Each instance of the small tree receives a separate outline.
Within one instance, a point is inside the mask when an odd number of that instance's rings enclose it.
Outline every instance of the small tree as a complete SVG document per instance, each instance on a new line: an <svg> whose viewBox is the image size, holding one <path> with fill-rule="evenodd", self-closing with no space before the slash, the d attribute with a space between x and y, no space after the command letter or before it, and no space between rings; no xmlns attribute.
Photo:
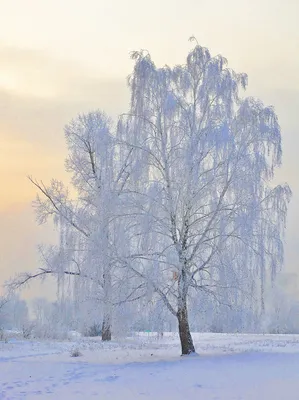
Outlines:
<svg viewBox="0 0 299 400"><path fill-rule="evenodd" d="M0 299L0 336L1 336L2 330L5 323L6 318L5 317L5 306L8 302L9 301L9 297L7 296L1 296ZM0 338L1 341L1 337Z"/></svg>
<svg viewBox="0 0 299 400"><path fill-rule="evenodd" d="M0 298L0 327L11 329L22 329L24 325L28 322L28 310L27 305L25 300L21 300L17 295L13 293L9 293L7 296Z"/></svg>
<svg viewBox="0 0 299 400"><path fill-rule="evenodd" d="M125 246L125 231L122 225L125 220L122 216L121 208L126 195L125 191L132 167L132 150L124 146L120 148L117 136L113 130L111 122L107 116L98 111L80 115L64 128L69 152L66 162L66 170L72 174L72 183L75 194L71 196L67 187L60 181L52 180L51 185L47 186L42 182L29 178L38 190L38 194L34 205L39 223L45 223L51 216L59 231L59 246L39 247L43 265L36 274L28 273L22 274L16 279L12 281L11 287L15 289L37 277L43 277L47 274L53 274L58 278L61 294L64 292L63 284L65 276L79 278L82 283L75 285L75 298L101 300L103 317L102 332L102 340L111 340L111 329L113 306L124 301L132 301L142 289L143 284L130 289L128 278L124 286L121 278L123 272L115 272L119 265L118 255Z"/></svg>

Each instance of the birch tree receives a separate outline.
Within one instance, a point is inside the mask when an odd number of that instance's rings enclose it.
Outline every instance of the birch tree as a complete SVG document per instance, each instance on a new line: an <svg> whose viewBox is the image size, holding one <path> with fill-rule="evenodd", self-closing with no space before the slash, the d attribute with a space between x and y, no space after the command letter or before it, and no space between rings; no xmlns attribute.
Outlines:
<svg viewBox="0 0 299 400"><path fill-rule="evenodd" d="M76 297L93 299L101 304L103 315L102 340L111 340L111 329L113 306L124 301L132 301L142 293L143 284L130 290L129 285L130 277L126 276L128 285L124 286L120 276L124 277L124 272L116 273L119 262L117 256L125 246L125 235L121 210L123 199L123 194L130 176L132 150L127 148L120 149L117 143L117 139L112 127L112 123L105 114L98 111L80 115L64 128L69 154L66 163L66 169L72 175L73 197L65 185L60 181L52 180L51 185L47 186L41 181L30 179L39 191L34 205L39 223L45 223L50 216L58 227L59 235L59 246L39 246L42 265L36 273L29 273L21 274L13 283L15 288L20 286L34 278L43 277L47 274L53 274L57 277L61 295L64 296L64 289L63 285L65 277L79 278L78 282L73 282Z"/></svg>
<svg viewBox="0 0 299 400"><path fill-rule="evenodd" d="M128 81L131 92L130 112L122 117L122 122L127 130L124 141L130 148L135 148L141 161L139 175L134 188L136 207L140 215L136 236L146 240L146 247L138 240L131 243L132 251L128 267L151 286L154 292L162 298L169 311L177 318L181 343L182 354L189 354L195 351L190 331L188 315L188 297L196 291L204 291L219 300L224 290L237 295L250 279L259 282L257 289L260 296L262 312L264 308L263 294L266 280L273 280L283 261L283 235L290 190L286 184L274 187L271 183L275 169L281 165L281 133L275 111L255 98L240 98L239 91L246 88L247 77L228 68L226 59L220 55L212 57L209 51L196 43L183 66L157 68L147 51L133 52L134 70Z"/></svg>
<svg viewBox="0 0 299 400"><path fill-rule="evenodd" d="M71 174L75 193L73 197L62 182L53 180L49 187L31 178L40 193L35 204L40 223L52 217L59 228L60 238L58 246L40 250L44 264L36 274L25 274L14 282L17 287L35 277L55 273L61 286L66 276L81 279L74 280L74 290L78 296L91 296L101 301L103 309L103 339L110 339L113 305L144 299L140 304L163 302L165 307L177 319L182 355L196 352L190 330L189 307L210 295L221 311L223 306L234 305L241 310L246 298L259 299L246 308L248 312L260 318L265 312L265 288L274 281L283 263L283 240L288 202L292 193L287 184L273 186L274 171L280 166L282 157L280 128L274 109L251 97L241 97L240 91L247 88L247 74L239 74L227 67L227 60L219 55L212 57L209 50L196 43L182 66L157 68L147 51L141 51L132 53L134 69L128 80L131 96L129 111L120 117L116 128L103 113L94 112L79 116L65 127L69 155L65 165Z"/></svg>

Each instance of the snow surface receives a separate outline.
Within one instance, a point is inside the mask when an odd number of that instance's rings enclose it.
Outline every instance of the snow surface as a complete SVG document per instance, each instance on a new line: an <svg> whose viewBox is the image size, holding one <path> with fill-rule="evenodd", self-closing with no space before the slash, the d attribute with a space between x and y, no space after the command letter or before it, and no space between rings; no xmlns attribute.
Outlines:
<svg viewBox="0 0 299 400"><path fill-rule="evenodd" d="M165 333L163 339L146 334L107 343L102 343L99 339L81 338L73 342L37 341L28 341L10 338L7 343L0 342L0 400L27 399L83 400L94 399L129 400L142 399L165 400L187 400L191 399L214 400L299 400L299 335L275 335L193 334L199 355L191 357L180 357L180 348L177 335ZM70 357L73 349L77 349L82 353L82 357Z"/></svg>

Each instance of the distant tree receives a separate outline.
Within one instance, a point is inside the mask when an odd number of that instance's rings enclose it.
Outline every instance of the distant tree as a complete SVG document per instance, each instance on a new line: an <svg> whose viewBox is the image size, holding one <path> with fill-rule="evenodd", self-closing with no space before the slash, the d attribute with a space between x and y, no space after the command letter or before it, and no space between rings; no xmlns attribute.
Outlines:
<svg viewBox="0 0 299 400"><path fill-rule="evenodd" d="M1 296L0 299L0 309L2 309L9 300L9 298L4 296Z"/></svg>
<svg viewBox="0 0 299 400"><path fill-rule="evenodd" d="M28 314L28 309L27 304L25 300L20 299L18 295L10 293L10 295L1 299L0 300L0 327L8 329L16 329L21 330L26 322L27 323L29 317Z"/></svg>

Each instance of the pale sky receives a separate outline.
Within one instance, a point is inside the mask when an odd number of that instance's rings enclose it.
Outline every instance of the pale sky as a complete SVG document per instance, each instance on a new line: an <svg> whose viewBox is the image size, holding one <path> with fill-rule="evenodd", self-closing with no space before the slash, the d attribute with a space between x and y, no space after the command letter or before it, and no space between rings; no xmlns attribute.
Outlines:
<svg viewBox="0 0 299 400"><path fill-rule="evenodd" d="M266 104L274 105L281 124L283 135L283 166L278 175L278 180L290 184L294 194L289 214L285 265L286 271L296 272L299 266L299 181L297 177L299 169L299 121L299 30L298 26L299 0L152 0L148 2L139 0L33 0L0 0L0 244L0 283L16 272L35 268L39 265L35 246L41 241L47 242L55 238L51 228L36 226L30 203L36 193L25 177L29 174L48 182L51 177L67 179L64 169L64 158L66 154L62 127L79 112L100 108L114 116L126 110L128 98L125 79L131 71L130 50L148 49L157 65L183 63L188 52L191 48L188 38L194 34L200 44L209 48L212 54L220 53L228 59L229 66L240 72L246 72L249 76L248 94L261 98ZM46 283L41 288L38 284L26 293L27 298L50 292Z"/></svg>

